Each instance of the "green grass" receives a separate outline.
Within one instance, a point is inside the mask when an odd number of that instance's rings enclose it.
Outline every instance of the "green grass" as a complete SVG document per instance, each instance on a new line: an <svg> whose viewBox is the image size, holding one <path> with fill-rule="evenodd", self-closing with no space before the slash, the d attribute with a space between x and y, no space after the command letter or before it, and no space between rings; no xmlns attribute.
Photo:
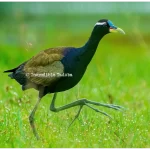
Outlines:
<svg viewBox="0 0 150 150"><path fill-rule="evenodd" d="M83 97L99 102L117 104L126 108L126 111L120 112L106 108L98 107L99 109L107 112L114 118L111 121L106 117L86 107L84 107L79 118L68 130L68 126L78 111L78 107L72 108L58 113L50 112L49 107L53 95L47 95L43 98L35 115L35 121L38 132L42 140L37 141L33 135L29 124L28 117L36 102L38 93L33 89L23 92L19 84L12 80L5 74L1 73L0 84L1 82L0 103L0 147L41 147L45 148L64 147L92 148L96 147L119 148L135 147L139 148L144 147L150 147L150 79L149 75L150 65L150 61L149 26L149 16L136 14L104 15L97 15L91 16L55 16L33 17L15 16L9 19L5 18L0 24L0 36L1 40L0 49L1 55L0 72L17 66L24 61L30 58L41 50L51 47L62 46L80 46L84 44L88 38L96 21L102 18L108 18L114 22L114 24L125 30L126 35L112 34L108 35L102 39L95 55L80 83L74 88L62 93L59 93L56 102L56 106L61 106Z"/></svg>

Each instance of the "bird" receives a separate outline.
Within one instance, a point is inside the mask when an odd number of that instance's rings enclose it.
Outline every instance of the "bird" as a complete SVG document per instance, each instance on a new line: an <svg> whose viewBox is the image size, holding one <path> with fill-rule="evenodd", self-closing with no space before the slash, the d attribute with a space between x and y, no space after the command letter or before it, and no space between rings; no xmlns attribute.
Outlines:
<svg viewBox="0 0 150 150"><path fill-rule="evenodd" d="M120 28L114 25L110 20L106 19L102 19L97 21L93 29L91 34L86 43L82 46L77 48L75 47L61 47L51 48L44 50L40 51L39 53L28 60L24 62L18 66L12 69L4 71L4 73L11 73L8 75L11 79L15 79L22 87L22 91L33 88L38 91L38 99L34 107L29 116L29 120L34 136L39 140L40 138L36 129L34 120L34 116L37 109L41 100L45 95L49 94L53 94L52 100L50 106L50 110L54 112L58 112L72 107L79 106L79 109L76 115L72 121L70 125L78 118L83 106L86 106L102 114L111 118L111 116L105 112L93 107L93 105L99 106L103 106L109 108L117 110L122 110L122 106L111 104L106 104L94 101L89 100L85 98L74 101L71 103L60 107L56 107L55 104L57 93L66 91L72 88L77 85L82 78L97 49L99 43L102 38L106 35L110 33L117 32L124 34L126 33Z"/></svg>

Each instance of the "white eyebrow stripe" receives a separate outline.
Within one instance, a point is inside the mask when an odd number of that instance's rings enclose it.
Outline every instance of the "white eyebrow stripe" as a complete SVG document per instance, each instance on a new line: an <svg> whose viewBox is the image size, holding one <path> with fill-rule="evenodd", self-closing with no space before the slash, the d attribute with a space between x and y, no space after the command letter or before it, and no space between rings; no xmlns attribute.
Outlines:
<svg viewBox="0 0 150 150"><path fill-rule="evenodd" d="M96 26L97 25L103 25L107 23L105 22L98 22L94 25Z"/></svg>

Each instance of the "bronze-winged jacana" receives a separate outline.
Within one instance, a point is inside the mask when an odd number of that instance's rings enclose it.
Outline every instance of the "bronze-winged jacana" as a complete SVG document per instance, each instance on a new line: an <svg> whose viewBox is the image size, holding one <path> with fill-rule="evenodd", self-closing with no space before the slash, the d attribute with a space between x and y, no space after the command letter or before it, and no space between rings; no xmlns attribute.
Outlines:
<svg viewBox="0 0 150 150"><path fill-rule="evenodd" d="M109 33L114 32L119 32L125 34L123 30L113 25L112 21L105 19L103 19L98 21L95 25L90 37L84 46L78 48L72 47L64 47L50 48L42 51L17 67L13 69L5 71L3 72L13 72L8 76L17 81L22 86L22 90L26 90L32 88L33 88L39 91L39 95L38 100L36 104L29 117L30 124L32 128L33 132L37 139L39 139L35 126L34 121L34 115L41 100L46 94L50 93L54 93L50 107L50 111L58 112L75 106L79 106L78 112L74 119L71 123L72 124L74 120L78 117L84 105L88 107L109 117L111 117L108 114L93 107L92 105L102 106L118 110L122 109L122 107L117 105L109 104L104 104L97 102L91 101L84 98L58 108L55 107L55 103L57 92L60 92L68 90L76 85L81 79L86 71L87 67L95 53L98 45L103 36ZM72 76L63 75L65 74L69 74Z"/></svg>

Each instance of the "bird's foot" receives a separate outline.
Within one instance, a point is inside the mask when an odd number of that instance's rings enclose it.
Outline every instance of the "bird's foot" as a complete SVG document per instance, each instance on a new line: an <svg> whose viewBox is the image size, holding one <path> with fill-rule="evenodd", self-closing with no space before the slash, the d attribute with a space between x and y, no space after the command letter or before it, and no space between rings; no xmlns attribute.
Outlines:
<svg viewBox="0 0 150 150"><path fill-rule="evenodd" d="M107 113L100 110L91 106L92 105L101 106L109 108L116 110L121 111L125 110L125 108L121 106L112 104L105 104L93 101L87 100L88 99L83 99L78 101L80 101L80 107L78 111L78 112L73 120L70 124L68 128L72 125L74 121L78 118L82 108L83 108L84 104L85 105L90 108L96 111L97 112L98 112L110 118L111 119L113 118L108 114Z"/></svg>

